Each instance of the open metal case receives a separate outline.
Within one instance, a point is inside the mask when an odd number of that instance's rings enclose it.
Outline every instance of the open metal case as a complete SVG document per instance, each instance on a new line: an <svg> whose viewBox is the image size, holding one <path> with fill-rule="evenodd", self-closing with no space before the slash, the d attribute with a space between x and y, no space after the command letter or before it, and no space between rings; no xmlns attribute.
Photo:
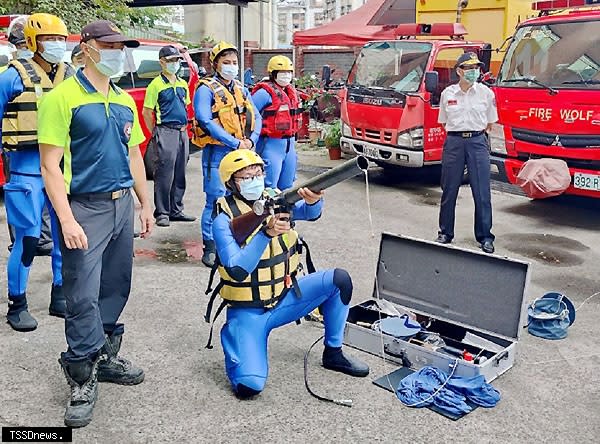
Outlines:
<svg viewBox="0 0 600 444"><path fill-rule="evenodd" d="M482 374L489 383L512 367L526 312L525 294L529 279L529 264L518 260L383 232L381 239L373 299L351 307L345 331L345 344L401 364L409 362L414 370L429 365L450 373L456 361L455 375L469 377ZM379 298L389 301L398 309L404 308L415 314L427 331L440 336L448 347L442 348L413 339L399 338L371 329L370 325L387 315L371 308ZM445 350L450 349L468 352L466 357L450 353Z"/></svg>

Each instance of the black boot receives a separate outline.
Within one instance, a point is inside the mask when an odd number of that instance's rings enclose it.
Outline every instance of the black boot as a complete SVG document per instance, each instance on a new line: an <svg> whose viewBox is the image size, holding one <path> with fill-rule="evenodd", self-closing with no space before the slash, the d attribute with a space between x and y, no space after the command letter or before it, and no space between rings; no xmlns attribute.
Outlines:
<svg viewBox="0 0 600 444"><path fill-rule="evenodd" d="M52 285L51 294L51 299L49 307L49 315L61 318L65 318L66 312L66 301L63 292L62 286L58 286Z"/></svg>
<svg viewBox="0 0 600 444"><path fill-rule="evenodd" d="M62 353L59 361L71 390L71 395L64 416L64 422L66 426L73 427L83 427L87 425L91 422L93 415L93 411L98 395L97 364L99 359L91 360L85 360L74 362L66 362Z"/></svg>
<svg viewBox="0 0 600 444"><path fill-rule="evenodd" d="M338 371L348 375L359 377L366 377L369 373L369 368L366 364L359 360L351 357L343 353L341 347L336 348L325 346L325 349L323 353L322 361L323 367L334 371Z"/></svg>
<svg viewBox="0 0 600 444"><path fill-rule="evenodd" d="M14 330L21 332L26 332L35 330L38 324L28 311L26 296L26 294L21 294L23 295L13 296L9 295L7 318L7 321Z"/></svg>
<svg viewBox="0 0 600 444"><path fill-rule="evenodd" d="M100 352L101 356L98 366L98 382L109 382L122 385L135 385L140 383L145 379L144 371L140 368L136 367L129 361L119 356L118 355L121 346L122 334L113 333L112 335L106 337L106 341Z"/></svg>
<svg viewBox="0 0 600 444"><path fill-rule="evenodd" d="M204 265L211 268L213 267L215 262L216 256L216 249L214 240L204 240L204 252L201 260Z"/></svg>

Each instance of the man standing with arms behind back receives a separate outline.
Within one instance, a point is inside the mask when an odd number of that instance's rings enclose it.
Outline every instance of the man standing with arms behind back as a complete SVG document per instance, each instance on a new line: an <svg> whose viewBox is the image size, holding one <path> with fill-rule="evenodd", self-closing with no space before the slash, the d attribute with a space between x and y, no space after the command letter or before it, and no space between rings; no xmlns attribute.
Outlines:
<svg viewBox="0 0 600 444"><path fill-rule="evenodd" d="M444 125L447 135L443 150L441 186L443 191L440 208L438 242L444 244L452 242L454 235L456 202L466 163L475 207L475 236L483 251L490 254L494 252L494 236L491 232L492 222L492 211L491 202L489 146L485 133L498 118L494 94L488 87L478 82L483 64L474 52L467 52L459 57L456 64L456 71L460 79L458 84L450 85L442 92L440 102L439 123Z"/></svg>
<svg viewBox="0 0 600 444"><path fill-rule="evenodd" d="M152 211L146 189L145 171L139 145L145 138L140 126L135 103L131 96L111 82L109 78L122 72L125 58L124 47L138 47L140 42L126 38L112 23L102 20L86 25L81 33L81 45L86 57L85 66L43 99L39 112L39 135L44 181L61 225L61 247L63 255L64 291L67 309L65 330L68 347L59 360L71 389L71 395L64 417L66 426L83 427L90 423L98 393L97 381L128 385L140 384L144 378L144 371L119 356L124 325L118 321L130 294L133 259L134 201L131 191L132 186L141 204L141 237L149 236L153 224Z"/></svg>
<svg viewBox="0 0 600 444"><path fill-rule="evenodd" d="M152 81L147 87L142 114L147 127L150 132L157 149L158 160L154 173L154 199L155 209L154 214L157 226L165 227L170 225L170 221L193 222L197 218L183 214L183 198L186 188L186 167L189 157L189 140L187 132L188 112L188 107L191 103L187 82L176 75L180 70L182 56L177 48L169 44L159 50L159 60L162 70L161 74Z"/></svg>

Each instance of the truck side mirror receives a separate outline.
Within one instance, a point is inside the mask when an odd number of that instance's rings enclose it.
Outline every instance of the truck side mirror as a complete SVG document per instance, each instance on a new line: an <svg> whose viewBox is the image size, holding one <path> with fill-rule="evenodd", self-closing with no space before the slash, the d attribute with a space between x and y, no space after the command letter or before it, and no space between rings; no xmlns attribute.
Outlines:
<svg viewBox="0 0 600 444"><path fill-rule="evenodd" d="M324 65L322 69L322 81L325 86L328 86L331 81L331 77L332 71L329 65Z"/></svg>
<svg viewBox="0 0 600 444"><path fill-rule="evenodd" d="M489 71L490 69L491 59L493 48L492 50L492 45L488 43L487 42L479 52L478 56L480 60L484 65L484 71Z"/></svg>
<svg viewBox="0 0 600 444"><path fill-rule="evenodd" d="M425 74L425 90L430 93L434 95L437 91L439 82L439 76L438 72L434 71L427 71Z"/></svg>

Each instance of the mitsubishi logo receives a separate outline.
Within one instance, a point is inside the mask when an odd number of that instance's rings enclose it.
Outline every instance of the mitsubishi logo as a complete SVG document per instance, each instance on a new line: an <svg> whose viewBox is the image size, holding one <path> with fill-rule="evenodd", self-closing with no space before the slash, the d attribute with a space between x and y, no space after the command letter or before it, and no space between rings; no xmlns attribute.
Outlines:
<svg viewBox="0 0 600 444"><path fill-rule="evenodd" d="M554 146L563 146L560 140L560 137L557 135L551 145Z"/></svg>

